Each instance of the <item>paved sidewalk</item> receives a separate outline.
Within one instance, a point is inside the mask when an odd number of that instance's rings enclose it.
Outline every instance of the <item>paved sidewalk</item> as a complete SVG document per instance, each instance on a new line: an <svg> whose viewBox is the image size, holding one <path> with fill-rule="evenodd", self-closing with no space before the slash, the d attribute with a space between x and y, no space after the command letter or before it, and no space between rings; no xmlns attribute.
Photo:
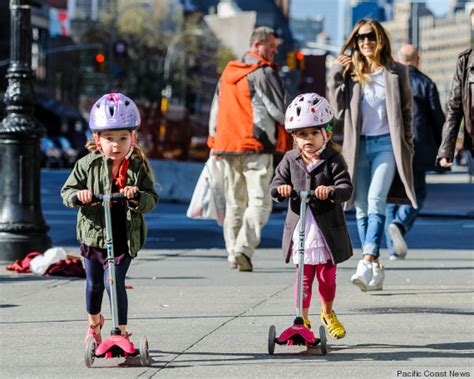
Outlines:
<svg viewBox="0 0 474 379"><path fill-rule="evenodd" d="M293 265L283 265L279 249L258 250L254 258L255 273L240 273L227 267L225 252L219 249L199 250L144 250L131 266L127 283L135 287L129 291L129 326L135 342L145 333L149 340L153 362L151 367L117 367L120 359L96 361L92 370L84 367L82 342L86 327L84 304L84 280L46 278L8 272L0 267L1 304L0 308L1 376L5 378L239 378L397 378L420 372L420 377L456 377L450 372L469 377L474 377L473 268L474 250L412 250L406 261L386 262L387 277L384 291L364 294L350 284L349 279L357 263L356 257L338 267L338 292L335 309L348 332L346 338L338 341L331 340L328 356L320 356L318 350L308 353L301 347L276 347L274 356L267 355L267 333L270 325L275 324L278 334L291 324L294 317L292 301L295 274ZM110 315L104 299L105 327L103 334L107 335L110 325ZM313 313L317 313L320 303L314 288ZM317 314L312 315L316 331L319 323Z"/></svg>

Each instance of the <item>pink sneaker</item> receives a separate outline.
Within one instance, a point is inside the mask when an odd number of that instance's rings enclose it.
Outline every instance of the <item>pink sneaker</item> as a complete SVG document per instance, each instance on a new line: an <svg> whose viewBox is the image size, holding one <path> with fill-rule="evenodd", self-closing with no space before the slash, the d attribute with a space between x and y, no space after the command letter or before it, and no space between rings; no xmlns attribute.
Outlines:
<svg viewBox="0 0 474 379"><path fill-rule="evenodd" d="M101 330L104 324L105 320L102 314L100 314L100 320L99 324L95 325L89 325L86 334L84 341L86 344L89 338L94 338L96 342L96 346L100 345L102 341L100 330ZM99 333L96 333L96 330L98 326L99 328Z"/></svg>

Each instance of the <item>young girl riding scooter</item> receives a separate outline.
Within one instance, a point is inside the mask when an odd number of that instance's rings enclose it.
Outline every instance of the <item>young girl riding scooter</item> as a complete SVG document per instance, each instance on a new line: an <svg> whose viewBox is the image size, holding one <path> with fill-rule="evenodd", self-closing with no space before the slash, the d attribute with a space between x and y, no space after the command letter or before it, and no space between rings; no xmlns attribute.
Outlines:
<svg viewBox="0 0 474 379"><path fill-rule="evenodd" d="M292 196L293 191L315 191L308 204L310 211L306 213L303 279L303 305L302 314L305 326L311 328L309 317L313 281L316 275L319 285L319 293L322 303L320 318L331 336L336 339L343 338L347 332L332 309L336 291L336 265L352 257L352 247L341 203L349 199L353 189L346 165L335 144L331 141L333 125L333 112L327 100L315 93L306 93L296 97L288 107L285 117L285 128L293 137L296 148L287 152L277 168L271 186L274 195L276 189L278 196L273 199L277 202L289 197L288 211L285 223L282 246L285 259L288 264L292 255L294 264L298 264L298 247L300 200L298 196Z"/></svg>
<svg viewBox="0 0 474 379"><path fill-rule="evenodd" d="M120 93L111 93L103 96L93 105L90 113L89 126L93 134L93 139L86 146L91 152L78 161L65 183L61 191L64 204L69 207L78 207L74 201L76 197L83 205L78 209L77 228L77 237L80 244L80 252L83 257L86 274L86 306L89 324L85 339L94 338L98 347L101 342L101 329L104 324L104 318L100 311L104 289L109 290L104 213L101 204L92 202L92 196L96 194L109 194L119 192L127 197L128 201L112 202L111 212L113 223L113 240L115 263L119 329L124 337L129 338L126 330L128 307L128 301L125 286L125 276L132 260L145 243L146 229L143 213L153 210L157 204L158 196L154 189L154 178L148 161L136 142L136 131L140 125L141 119L137 106L132 100Z"/></svg>

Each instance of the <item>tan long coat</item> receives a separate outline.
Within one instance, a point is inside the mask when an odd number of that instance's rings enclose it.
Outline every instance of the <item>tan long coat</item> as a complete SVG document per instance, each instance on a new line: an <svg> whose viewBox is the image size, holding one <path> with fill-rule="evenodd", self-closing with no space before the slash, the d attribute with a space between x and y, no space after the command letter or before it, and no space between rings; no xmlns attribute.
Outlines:
<svg viewBox="0 0 474 379"><path fill-rule="evenodd" d="M387 202L393 203L408 204L417 207L413 181L412 162L414 150L412 128L412 94L408 77L407 67L394 61L389 67L384 69L384 75L386 94L387 115L392 145L395 157L397 172L391 186ZM343 78L343 66L336 63L331 68L328 80L328 86L330 102L334 108L336 120L343 122L343 155L348 166L348 170L355 189L357 180L355 176L359 148L362 119L360 109L361 86L358 82L354 82L349 76ZM345 209L349 209L353 206L354 193L351 198L345 205Z"/></svg>

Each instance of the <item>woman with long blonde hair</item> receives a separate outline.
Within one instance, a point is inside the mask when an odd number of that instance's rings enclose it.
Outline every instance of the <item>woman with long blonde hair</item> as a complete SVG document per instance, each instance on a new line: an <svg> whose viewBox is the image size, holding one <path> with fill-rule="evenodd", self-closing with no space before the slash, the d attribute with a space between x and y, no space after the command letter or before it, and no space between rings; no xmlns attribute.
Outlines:
<svg viewBox="0 0 474 379"><path fill-rule="evenodd" d="M412 162L413 154L412 115L412 95L406 66L394 61L392 57L390 39L380 23L371 19L363 19L357 22L342 48L329 74L328 82L329 96L336 113L334 117L344 125L343 152L354 187L352 198L345 205L346 210L355 205L358 231L362 247L363 258L359 261L356 272L350 280L363 291L383 289L385 274L379 258L381 240L383 236L387 202L410 203L416 208L416 201L413 184Z"/></svg>

